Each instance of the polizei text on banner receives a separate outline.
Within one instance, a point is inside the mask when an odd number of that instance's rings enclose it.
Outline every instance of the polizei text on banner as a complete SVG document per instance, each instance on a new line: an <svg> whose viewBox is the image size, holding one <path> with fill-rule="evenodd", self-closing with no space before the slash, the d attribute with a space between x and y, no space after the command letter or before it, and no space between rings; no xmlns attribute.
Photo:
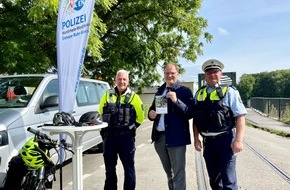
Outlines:
<svg viewBox="0 0 290 190"><path fill-rule="evenodd" d="M86 14L82 14L84 15L77 16L73 18L67 20L63 22L62 23L62 29L68 28L81 24L86 22Z"/></svg>

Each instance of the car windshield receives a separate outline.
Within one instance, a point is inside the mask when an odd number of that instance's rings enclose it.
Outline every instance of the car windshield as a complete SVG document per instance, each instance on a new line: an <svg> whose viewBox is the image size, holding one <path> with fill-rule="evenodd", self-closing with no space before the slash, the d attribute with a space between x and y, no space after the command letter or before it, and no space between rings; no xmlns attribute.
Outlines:
<svg viewBox="0 0 290 190"><path fill-rule="evenodd" d="M43 78L43 77L20 76L16 76L14 77L6 77L0 78L0 108L9 108L22 107L26 107L28 104L31 98L37 87Z"/></svg>

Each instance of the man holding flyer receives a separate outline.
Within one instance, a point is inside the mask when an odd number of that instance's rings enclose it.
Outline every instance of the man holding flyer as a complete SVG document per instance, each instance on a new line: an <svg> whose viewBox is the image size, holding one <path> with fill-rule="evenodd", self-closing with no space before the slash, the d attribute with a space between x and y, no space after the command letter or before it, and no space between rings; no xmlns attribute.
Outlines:
<svg viewBox="0 0 290 190"><path fill-rule="evenodd" d="M153 121L152 135L151 136L156 151L160 159L167 176L169 190L182 190L186 189L186 177L185 173L186 157L185 155L186 151L186 145L191 144L190 138L189 121L192 117L193 101L193 95L190 89L181 85L180 81L178 81L179 69L178 65L174 63L167 63L164 68L164 78L165 82L162 86L158 88L151 106L149 109L148 116L149 120Z"/></svg>

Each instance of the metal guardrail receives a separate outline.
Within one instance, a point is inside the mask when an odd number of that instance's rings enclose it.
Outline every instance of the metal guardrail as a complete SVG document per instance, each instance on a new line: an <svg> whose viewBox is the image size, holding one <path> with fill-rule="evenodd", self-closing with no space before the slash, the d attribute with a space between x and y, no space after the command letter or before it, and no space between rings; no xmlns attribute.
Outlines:
<svg viewBox="0 0 290 190"><path fill-rule="evenodd" d="M289 120L290 114L290 98L278 98L258 97L252 97L248 103L248 107L249 106L265 114L270 117L277 119L280 121L282 121Z"/></svg>

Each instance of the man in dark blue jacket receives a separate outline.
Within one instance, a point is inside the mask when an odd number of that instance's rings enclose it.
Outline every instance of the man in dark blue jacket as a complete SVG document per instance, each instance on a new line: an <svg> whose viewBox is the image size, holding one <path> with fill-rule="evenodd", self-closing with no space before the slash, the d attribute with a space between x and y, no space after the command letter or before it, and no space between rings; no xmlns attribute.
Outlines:
<svg viewBox="0 0 290 190"><path fill-rule="evenodd" d="M150 108L149 107L148 118L152 121L154 121L151 137L156 151L160 159L167 176L169 190L182 190L186 189L186 177L185 173L186 157L185 155L186 151L186 145L191 144L189 126L189 120L192 116L193 100L193 96L192 92L189 88L182 86L178 80L179 70L178 65L174 63L165 64L164 71L164 77L165 83L160 87L155 95L153 102Z"/></svg>

